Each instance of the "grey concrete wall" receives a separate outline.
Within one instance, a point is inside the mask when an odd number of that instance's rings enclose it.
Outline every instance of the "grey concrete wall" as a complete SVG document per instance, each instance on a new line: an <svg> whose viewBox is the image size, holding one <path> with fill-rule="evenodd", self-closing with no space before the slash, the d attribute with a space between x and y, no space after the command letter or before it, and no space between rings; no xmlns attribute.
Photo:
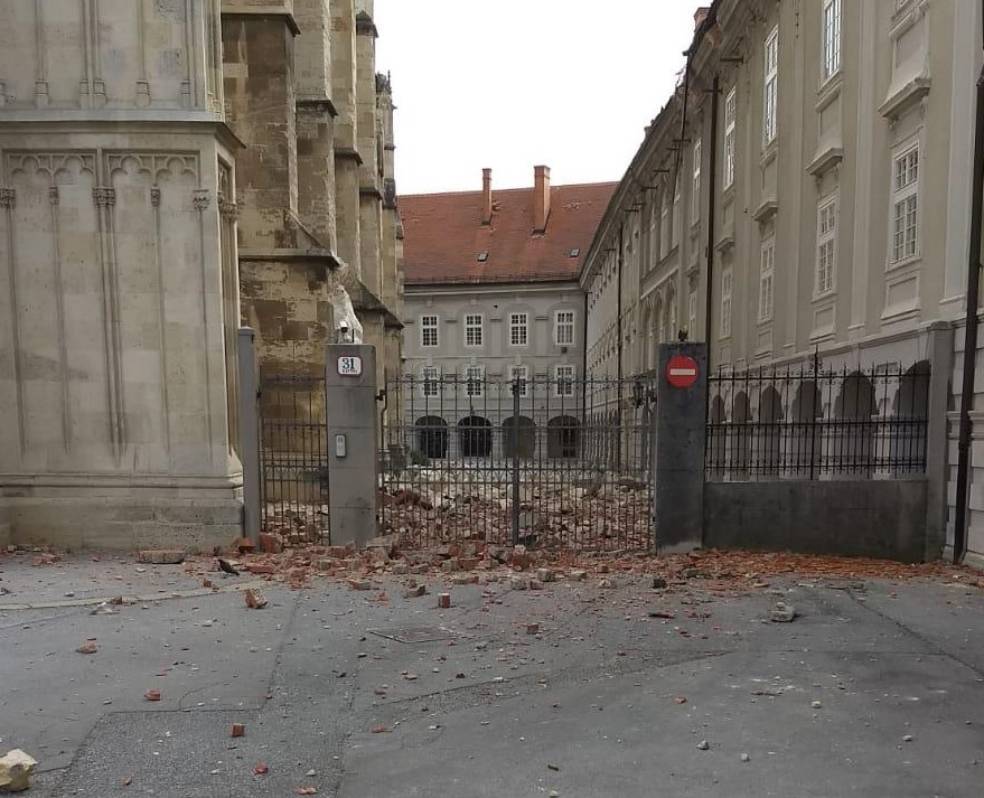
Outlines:
<svg viewBox="0 0 984 798"><path fill-rule="evenodd" d="M701 545L702 490L704 486L705 414L707 399L707 348L704 343L659 344L656 412L656 432L654 450L654 516L656 545L659 554L693 550ZM688 388L673 387L668 378L670 359L678 355L693 358L697 365L698 379Z"/></svg>
<svg viewBox="0 0 984 798"><path fill-rule="evenodd" d="M922 561L925 556L927 480L921 478L908 480L793 481L706 483L704 487L704 546L710 548L736 548L883 557L911 562Z"/></svg>
<svg viewBox="0 0 984 798"><path fill-rule="evenodd" d="M326 387L329 407L328 426L329 466L329 503L332 544L339 545L354 543L361 546L376 535L377 450L376 353L374 347L367 345L332 345L327 346ZM357 357L362 359L362 373L356 377L338 374L338 360L343 357ZM345 453L341 456L336 447L336 436L345 437Z"/></svg>

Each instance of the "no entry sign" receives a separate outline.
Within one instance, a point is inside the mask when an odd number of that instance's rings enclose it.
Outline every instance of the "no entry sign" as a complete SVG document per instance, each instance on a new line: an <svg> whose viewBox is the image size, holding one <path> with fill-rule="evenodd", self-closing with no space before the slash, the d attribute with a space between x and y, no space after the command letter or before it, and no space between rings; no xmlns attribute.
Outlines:
<svg viewBox="0 0 984 798"><path fill-rule="evenodd" d="M698 364L694 358L684 355L673 355L667 364L666 371L667 380L673 387L680 388L689 388L695 383L698 377Z"/></svg>

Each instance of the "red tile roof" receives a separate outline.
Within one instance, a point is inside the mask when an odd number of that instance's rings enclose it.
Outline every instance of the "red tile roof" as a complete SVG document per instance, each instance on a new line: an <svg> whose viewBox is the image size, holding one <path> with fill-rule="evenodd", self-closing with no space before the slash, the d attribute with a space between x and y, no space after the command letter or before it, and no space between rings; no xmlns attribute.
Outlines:
<svg viewBox="0 0 984 798"><path fill-rule="evenodd" d="M482 225L482 191L400 196L398 205L404 229L404 266L405 284L511 282L544 282L576 279L597 227L617 183L598 183L551 186L550 209L545 234L533 234L533 188L492 190L493 212L491 225ZM487 261L479 262L478 255L488 252ZM580 250L575 257L570 256L574 249Z"/></svg>

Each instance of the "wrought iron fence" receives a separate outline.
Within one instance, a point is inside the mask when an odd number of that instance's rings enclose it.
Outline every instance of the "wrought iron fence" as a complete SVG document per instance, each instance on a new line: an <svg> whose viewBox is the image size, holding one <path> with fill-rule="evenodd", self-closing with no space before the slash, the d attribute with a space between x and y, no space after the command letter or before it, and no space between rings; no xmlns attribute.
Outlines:
<svg viewBox="0 0 984 798"><path fill-rule="evenodd" d="M326 418L327 404L325 382L322 377L275 375L261 375L259 400L261 525L267 531L277 531L299 541L324 541L328 534L328 456Z"/></svg>
<svg viewBox="0 0 984 798"><path fill-rule="evenodd" d="M402 412L389 420L383 434L380 510L382 532L399 534L405 542L419 546L474 538L494 543L520 542L604 550L646 548L650 544L651 489L649 450L654 395L648 377L635 380L563 377L495 378L473 371L461 376L406 377L388 382L387 395L400 395Z"/></svg>
<svg viewBox="0 0 984 798"><path fill-rule="evenodd" d="M738 481L747 480L868 478L889 479L924 473L926 464L927 423L930 377L929 361L920 361L906 368L897 362L861 370L823 369L815 356L812 362L796 368L748 370L736 373L719 372L709 378L705 471L708 479Z"/></svg>

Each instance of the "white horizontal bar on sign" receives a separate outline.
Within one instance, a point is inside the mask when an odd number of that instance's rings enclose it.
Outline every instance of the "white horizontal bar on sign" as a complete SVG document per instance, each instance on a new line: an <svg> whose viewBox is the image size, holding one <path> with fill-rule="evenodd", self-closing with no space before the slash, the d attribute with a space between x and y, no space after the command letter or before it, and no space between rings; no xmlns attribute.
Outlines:
<svg viewBox="0 0 984 798"><path fill-rule="evenodd" d="M694 376L697 374L697 370L694 368L674 368L669 370L669 374L672 376Z"/></svg>

